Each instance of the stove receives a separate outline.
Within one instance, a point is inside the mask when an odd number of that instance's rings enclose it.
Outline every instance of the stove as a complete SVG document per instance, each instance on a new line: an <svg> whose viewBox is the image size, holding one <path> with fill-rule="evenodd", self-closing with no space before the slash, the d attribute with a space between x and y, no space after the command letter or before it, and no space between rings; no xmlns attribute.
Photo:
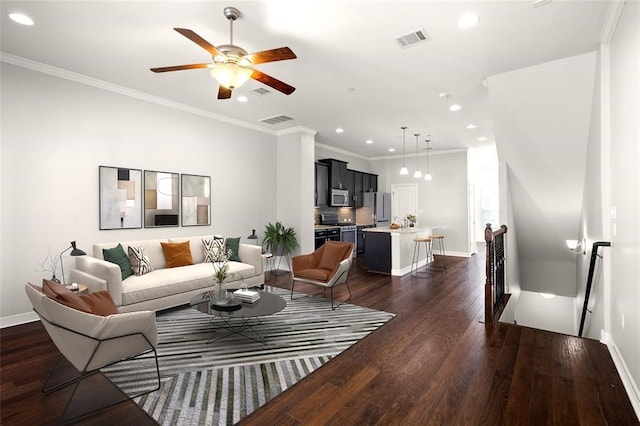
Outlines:
<svg viewBox="0 0 640 426"><path fill-rule="evenodd" d="M331 213L322 213L321 216L321 225L335 226L340 228L340 241L347 241L352 243L354 247L353 254L354 259L357 255L357 227L354 223L348 222L340 222L337 214Z"/></svg>

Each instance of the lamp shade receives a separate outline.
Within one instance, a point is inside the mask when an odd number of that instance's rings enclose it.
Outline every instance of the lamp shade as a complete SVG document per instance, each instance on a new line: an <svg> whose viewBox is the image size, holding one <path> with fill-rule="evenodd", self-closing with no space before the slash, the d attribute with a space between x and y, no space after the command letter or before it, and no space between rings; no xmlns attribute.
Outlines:
<svg viewBox="0 0 640 426"><path fill-rule="evenodd" d="M59 256L62 274L62 278L63 284L65 283L64 264L62 260L62 255L66 252L70 250L71 250L70 256L79 256L86 255L86 252L76 247L76 241L72 241L71 243L70 241L70 246L61 252Z"/></svg>
<svg viewBox="0 0 640 426"><path fill-rule="evenodd" d="M215 64L211 70L211 75L217 80L219 84L229 89L234 89L239 87L247 81L251 77L252 69L244 67L232 62Z"/></svg>

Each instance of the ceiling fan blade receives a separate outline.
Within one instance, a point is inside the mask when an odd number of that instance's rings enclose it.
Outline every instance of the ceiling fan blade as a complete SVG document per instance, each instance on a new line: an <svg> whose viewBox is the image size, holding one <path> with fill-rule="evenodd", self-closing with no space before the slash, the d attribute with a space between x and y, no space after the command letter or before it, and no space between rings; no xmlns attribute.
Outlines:
<svg viewBox="0 0 640 426"><path fill-rule="evenodd" d="M287 95L289 95L295 91L295 88L262 72L255 69L254 68L250 78L259 81Z"/></svg>
<svg viewBox="0 0 640 426"><path fill-rule="evenodd" d="M172 66L152 68L150 70L157 73L173 71L185 70L194 69L206 68L211 64L203 63L196 64L189 64Z"/></svg>
<svg viewBox="0 0 640 426"><path fill-rule="evenodd" d="M282 47L274 49L258 52L246 55L245 58L249 59L252 64L257 64L277 61L293 59L298 58L295 54L290 48L286 47Z"/></svg>
<svg viewBox="0 0 640 426"><path fill-rule="evenodd" d="M232 90L221 85L219 85L218 98L219 99L227 99L231 98L232 92Z"/></svg>
<svg viewBox="0 0 640 426"><path fill-rule="evenodd" d="M200 46L209 52L213 56L221 54L221 53L217 48L201 37L193 31L188 29L178 28L173 29L178 32L184 36Z"/></svg>

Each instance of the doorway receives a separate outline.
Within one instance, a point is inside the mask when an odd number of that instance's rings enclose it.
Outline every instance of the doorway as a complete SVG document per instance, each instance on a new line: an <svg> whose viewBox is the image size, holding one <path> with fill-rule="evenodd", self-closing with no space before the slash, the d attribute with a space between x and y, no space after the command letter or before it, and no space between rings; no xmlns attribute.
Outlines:
<svg viewBox="0 0 640 426"><path fill-rule="evenodd" d="M392 223L396 217L397 218L405 219L408 213L418 216L418 195L417 197L418 186L415 182L409 184L391 184L391 202L392 206L391 210L392 216Z"/></svg>

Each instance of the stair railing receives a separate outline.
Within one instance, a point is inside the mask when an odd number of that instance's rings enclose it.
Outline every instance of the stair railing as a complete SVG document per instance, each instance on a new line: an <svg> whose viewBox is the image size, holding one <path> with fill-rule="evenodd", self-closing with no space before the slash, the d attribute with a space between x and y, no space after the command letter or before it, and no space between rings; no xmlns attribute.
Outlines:
<svg viewBox="0 0 640 426"><path fill-rule="evenodd" d="M610 242L601 242L594 242L592 246L592 251L589 268L585 295L582 312L581 319L578 336L582 337L586 316L588 310L588 306L590 294L593 282L596 262L598 257L598 247L607 247L612 246Z"/></svg>
<svg viewBox="0 0 640 426"><path fill-rule="evenodd" d="M504 306L502 298L505 296L505 285L506 281L505 272L505 249L507 226L502 224L498 230L493 231L490 223L487 223L485 230L486 254L486 271L485 294L485 323L492 323L498 319Z"/></svg>

